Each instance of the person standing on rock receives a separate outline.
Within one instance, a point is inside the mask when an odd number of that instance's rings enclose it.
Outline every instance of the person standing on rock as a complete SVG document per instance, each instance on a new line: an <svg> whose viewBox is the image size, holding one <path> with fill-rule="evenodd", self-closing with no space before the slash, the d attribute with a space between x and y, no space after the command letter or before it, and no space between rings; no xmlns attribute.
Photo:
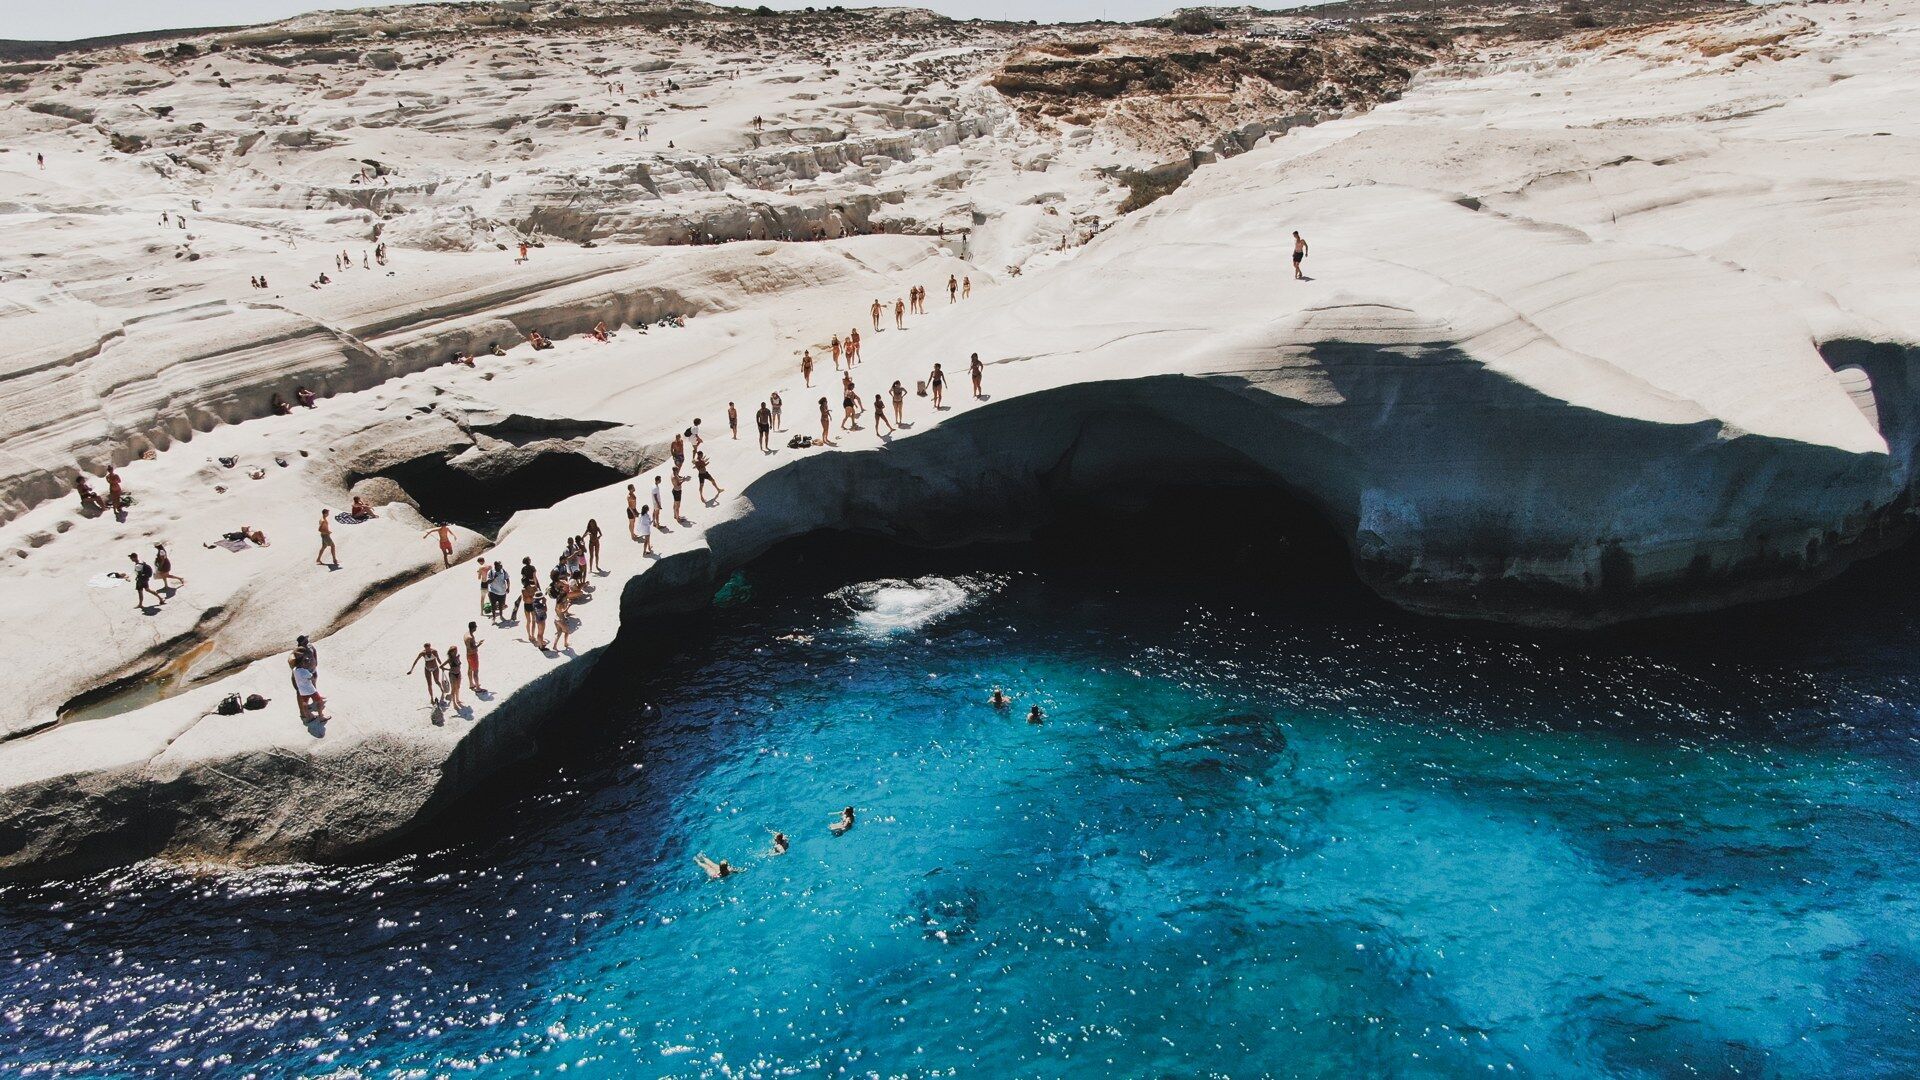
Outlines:
<svg viewBox="0 0 1920 1080"><path fill-rule="evenodd" d="M762 402L755 416L759 447L763 454L772 452L770 445L770 437L772 426L772 413L767 403Z"/></svg>
<svg viewBox="0 0 1920 1080"><path fill-rule="evenodd" d="M904 402L907 396L906 388L900 380L895 380L890 389L893 407L893 419L895 428L903 426L903 418Z"/></svg>
<svg viewBox="0 0 1920 1080"><path fill-rule="evenodd" d="M1299 280L1305 280L1302 263L1310 251L1307 243L1297 230L1292 233L1293 241L1292 260L1294 279Z"/></svg>
<svg viewBox="0 0 1920 1080"><path fill-rule="evenodd" d="M314 564L322 564L330 556L332 568L338 569L340 564L330 524L330 509L323 508L318 518L319 549Z"/></svg>
<svg viewBox="0 0 1920 1080"><path fill-rule="evenodd" d="M441 664L439 654L430 643L425 643L408 670L409 675L424 662L424 673L430 705L438 705L442 697L440 668Z"/></svg>
<svg viewBox="0 0 1920 1080"><path fill-rule="evenodd" d="M819 416L821 427L820 443L825 446L833 445L829 437L831 426L831 412L827 397L822 396L819 400Z"/></svg>
<svg viewBox="0 0 1920 1080"><path fill-rule="evenodd" d="M880 324L882 317L884 308L880 300L876 298L872 303L870 311L873 331L877 333L881 329Z"/></svg>
<svg viewBox="0 0 1920 1080"><path fill-rule="evenodd" d="M664 528L664 505L662 491L662 481L660 475L655 475L651 490L651 500L655 522Z"/></svg>
<svg viewBox="0 0 1920 1080"><path fill-rule="evenodd" d="M637 522L639 541L642 545L643 556L650 556L654 554L651 544L651 535L653 528L653 521L650 508L642 506L639 511Z"/></svg>
<svg viewBox="0 0 1920 1080"><path fill-rule="evenodd" d="M956 303L958 298L959 285L957 276L950 275L948 285L950 305Z"/></svg>
<svg viewBox="0 0 1920 1080"><path fill-rule="evenodd" d="M637 530L637 521L640 515L640 510L635 485L629 484L627 488L627 499L626 514L629 525L630 540L639 540Z"/></svg>
<svg viewBox="0 0 1920 1080"><path fill-rule="evenodd" d="M884 424L887 430L885 434L889 436L895 431L894 425L887 419L886 408L882 395L876 394L873 404L874 412L874 428L877 437L881 436L880 428Z"/></svg>
<svg viewBox="0 0 1920 1080"><path fill-rule="evenodd" d="M477 623L469 622L463 641L469 684L476 694L485 692L480 680L480 665L479 650L483 640L477 637Z"/></svg>
<svg viewBox="0 0 1920 1080"><path fill-rule="evenodd" d="M904 329L904 318L906 311L906 306L904 301L897 298L894 307L894 314L896 325L896 329Z"/></svg>
<svg viewBox="0 0 1920 1080"><path fill-rule="evenodd" d="M316 648L312 645L308 636L304 634L297 636L295 649L292 654L297 666L307 669L311 674L312 679L317 686L319 662Z"/></svg>
<svg viewBox="0 0 1920 1080"><path fill-rule="evenodd" d="M289 660L291 671L291 678L301 721L311 722L324 720L324 700L318 691L314 672L300 661L299 654L295 653Z"/></svg>
<svg viewBox="0 0 1920 1080"><path fill-rule="evenodd" d="M462 678L458 646L449 646L446 650L443 669L449 702L456 711L465 707L460 694Z"/></svg>
<svg viewBox="0 0 1920 1080"><path fill-rule="evenodd" d="M971 292L971 282L970 275L962 278L961 298L966 299L970 298Z"/></svg>
<svg viewBox="0 0 1920 1080"><path fill-rule="evenodd" d="M494 561L487 584L487 588L491 602L491 618L496 624L508 619L508 598L511 587L511 577L500 561Z"/></svg>
<svg viewBox="0 0 1920 1080"><path fill-rule="evenodd" d="M590 518L586 524L584 534L586 546L587 570L594 572L601 571L602 532L595 519Z"/></svg>
<svg viewBox="0 0 1920 1080"><path fill-rule="evenodd" d="M738 437L738 416L736 407L734 402L729 401L727 408L727 420L730 432L730 437L736 441Z"/></svg>
<svg viewBox="0 0 1920 1080"><path fill-rule="evenodd" d="M782 416L782 400L778 391L774 391L770 394L769 401L772 426L775 431L784 431Z"/></svg>
<svg viewBox="0 0 1920 1080"><path fill-rule="evenodd" d="M437 535L439 546L443 559L443 567L450 567L454 549L453 538L449 526L443 522L436 522L434 527L421 534L423 538L432 535Z"/></svg>
<svg viewBox="0 0 1920 1080"><path fill-rule="evenodd" d="M861 340L857 327L850 329L846 344L848 365L850 367L859 362L861 358Z"/></svg>
<svg viewBox="0 0 1920 1080"><path fill-rule="evenodd" d="M676 465L669 475L670 485L673 507L673 516L676 524L684 526L688 523L683 514L682 509L683 491L685 476Z"/></svg>
<svg viewBox="0 0 1920 1080"><path fill-rule="evenodd" d="M977 352L971 355L969 369L973 397L977 400L984 397L982 387L984 370L984 366Z"/></svg>
<svg viewBox="0 0 1920 1080"><path fill-rule="evenodd" d="M125 521L125 505L123 487L120 476L110 463L106 469L105 477L108 487L108 505L119 520Z"/></svg>
<svg viewBox="0 0 1920 1080"><path fill-rule="evenodd" d="M936 362L927 380L931 393L933 406L938 411L943 409L943 399L946 377L940 364Z"/></svg>
<svg viewBox="0 0 1920 1080"><path fill-rule="evenodd" d="M492 609L492 602L489 587L491 576L491 570L485 557L481 556L476 559L476 575L478 586L480 591L481 613L483 617L490 616Z"/></svg>
<svg viewBox="0 0 1920 1080"><path fill-rule="evenodd" d="M805 386L811 387L811 378L814 366L814 362L809 349L803 352L800 368Z"/></svg>

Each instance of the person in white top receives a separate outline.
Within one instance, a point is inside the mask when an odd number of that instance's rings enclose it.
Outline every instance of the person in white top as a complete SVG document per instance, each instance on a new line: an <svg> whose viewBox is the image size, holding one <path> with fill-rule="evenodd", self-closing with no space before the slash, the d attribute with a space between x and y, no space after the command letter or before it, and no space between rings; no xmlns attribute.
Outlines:
<svg viewBox="0 0 1920 1080"><path fill-rule="evenodd" d="M642 506L639 511L639 516L637 522L639 537L643 545L643 555L652 555L651 536L653 529L653 519L650 507Z"/></svg>

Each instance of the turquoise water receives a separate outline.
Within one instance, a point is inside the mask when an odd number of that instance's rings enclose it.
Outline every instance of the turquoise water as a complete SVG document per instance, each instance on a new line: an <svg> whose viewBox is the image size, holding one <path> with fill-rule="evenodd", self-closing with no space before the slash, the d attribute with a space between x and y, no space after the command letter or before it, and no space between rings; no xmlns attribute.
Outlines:
<svg viewBox="0 0 1920 1080"><path fill-rule="evenodd" d="M642 1075L1911 1076L1920 1071L1919 807L1910 579L1856 578L1809 601L1622 637L1553 638L1403 617L1337 588L1223 585L966 555L901 565L793 559L733 582L710 621L671 626L681 651L660 664L616 657L563 723L550 756L478 795L418 851L370 866L197 874L143 867L81 882L0 888L0 1075ZM701 851L746 869L712 882L691 861ZM860 820L839 838L826 825L848 803ZM1016 695L1004 714L983 704L994 684ZM767 856L771 828L793 837L788 855Z"/></svg>

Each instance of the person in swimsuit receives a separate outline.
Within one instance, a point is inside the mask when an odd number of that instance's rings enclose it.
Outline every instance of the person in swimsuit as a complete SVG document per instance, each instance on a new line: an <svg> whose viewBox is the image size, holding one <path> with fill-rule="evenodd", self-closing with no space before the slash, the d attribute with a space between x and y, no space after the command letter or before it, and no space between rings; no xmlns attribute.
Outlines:
<svg viewBox="0 0 1920 1080"><path fill-rule="evenodd" d="M971 292L971 282L970 275L963 277L961 295L963 299L970 298Z"/></svg>
<svg viewBox="0 0 1920 1080"><path fill-rule="evenodd" d="M674 467L677 469L684 465L686 454L686 444L684 434L676 434L670 445L670 454Z"/></svg>
<svg viewBox="0 0 1920 1080"><path fill-rule="evenodd" d="M843 810L830 825L830 831L836 836L843 835L852 828L855 822L855 811L853 806L847 806Z"/></svg>
<svg viewBox="0 0 1920 1080"><path fill-rule="evenodd" d="M554 623L555 635L554 646L557 651L564 652L570 650L570 641L571 623L570 614L572 599L570 591L562 585L556 591L553 597L554 605Z"/></svg>
<svg viewBox="0 0 1920 1080"><path fill-rule="evenodd" d="M860 337L857 328L850 328L846 341L846 357L848 367L854 366L860 359Z"/></svg>
<svg viewBox="0 0 1920 1080"><path fill-rule="evenodd" d="M434 527L421 534L423 538L430 535L437 535L439 544L443 559L443 566L450 567L454 548L453 538L449 526L443 523L436 523Z"/></svg>
<svg viewBox="0 0 1920 1080"><path fill-rule="evenodd" d="M785 854L789 850L790 842L787 836L781 831L772 831L772 847L769 853L770 856L777 856Z"/></svg>
<svg viewBox="0 0 1920 1080"><path fill-rule="evenodd" d="M831 412L827 397L820 397L819 402L819 415L821 426L820 444L825 445L834 445L829 438L831 426Z"/></svg>
<svg viewBox="0 0 1920 1080"><path fill-rule="evenodd" d="M480 667L479 650L483 640L477 637L477 623L470 621L463 640L469 684L477 694L485 691L480 681Z"/></svg>
<svg viewBox="0 0 1920 1080"><path fill-rule="evenodd" d="M530 642L534 641L533 600L538 595L537 574L530 578L524 571L530 568L523 565L522 585L519 603L524 639Z"/></svg>
<svg viewBox="0 0 1920 1080"><path fill-rule="evenodd" d="M586 546L586 566L589 571L598 572L601 568L601 555L602 533L595 519L590 518L585 527L584 535Z"/></svg>
<svg viewBox="0 0 1920 1080"><path fill-rule="evenodd" d="M771 453L770 438L772 427L772 413L767 403L763 402L755 414L755 418L759 447L763 453Z"/></svg>
<svg viewBox="0 0 1920 1080"><path fill-rule="evenodd" d="M694 857L697 864L706 872L710 879L719 880L738 872L725 860L712 860L702 852Z"/></svg>
<svg viewBox="0 0 1920 1080"><path fill-rule="evenodd" d="M945 375L940 364L936 362L929 376L928 382L931 392L933 405L937 411L943 408L943 398L945 382Z"/></svg>
<svg viewBox="0 0 1920 1080"><path fill-rule="evenodd" d="M674 519L677 524L685 526L687 522L683 515L682 509L683 487L686 476L676 468L669 474Z"/></svg>
<svg viewBox="0 0 1920 1080"><path fill-rule="evenodd" d="M805 386L810 387L814 364L810 351L805 351L801 360L801 371Z"/></svg>
<svg viewBox="0 0 1920 1080"><path fill-rule="evenodd" d="M973 397L977 399L983 398L982 387L984 366L977 353L972 353L969 367Z"/></svg>
<svg viewBox="0 0 1920 1080"><path fill-rule="evenodd" d="M894 313L896 325L896 329L904 329L904 316L906 312L906 306L903 300L896 299L894 307Z"/></svg>
<svg viewBox="0 0 1920 1080"><path fill-rule="evenodd" d="M1304 280L1302 265L1304 259L1308 253L1308 244L1297 230L1292 233L1293 241L1292 261L1295 280Z"/></svg>
<svg viewBox="0 0 1920 1080"><path fill-rule="evenodd" d="M895 380L890 389L893 406L894 422L895 428L903 425L903 410L907 392L901 380Z"/></svg>
<svg viewBox="0 0 1920 1080"><path fill-rule="evenodd" d="M950 274L948 285L950 304L957 303L959 286L957 277Z"/></svg>
<svg viewBox="0 0 1920 1080"><path fill-rule="evenodd" d="M462 679L459 651L457 646L448 646L445 655L443 669L449 703L456 711L465 707L460 694Z"/></svg>
<svg viewBox="0 0 1920 1080"><path fill-rule="evenodd" d="M708 468L709 462L704 452L696 452L694 462L698 482L697 491L702 499L706 501L705 489L708 484L712 484L714 491L712 498L716 500L724 490L713 478Z"/></svg>
<svg viewBox="0 0 1920 1080"><path fill-rule="evenodd" d="M843 416L840 426L841 430L858 430L859 426L857 422L857 397L850 378L843 380Z"/></svg>
<svg viewBox="0 0 1920 1080"><path fill-rule="evenodd" d="M114 467L110 465L106 468L105 477L108 487L108 506L119 517L124 520L125 505L122 481Z"/></svg>
<svg viewBox="0 0 1920 1080"><path fill-rule="evenodd" d="M883 424L886 428L885 435L891 435L895 430L894 425L887 419L885 404L882 395L876 394L873 404L874 408L874 428L877 437L882 434L880 429Z"/></svg>
<svg viewBox="0 0 1920 1080"><path fill-rule="evenodd" d="M1010 705L1010 699L1006 697L1003 691L1000 687L996 686L993 690L989 700L990 705L997 709L1004 709Z"/></svg>
<svg viewBox="0 0 1920 1080"><path fill-rule="evenodd" d="M640 515L637 492L634 484L628 484L627 489L627 499L626 514L629 525L630 539L638 542L637 521ZM656 477L656 489L658 482Z"/></svg>
<svg viewBox="0 0 1920 1080"><path fill-rule="evenodd" d="M776 431L784 430L782 415L783 401L778 391L772 391L768 403L770 407L772 428Z"/></svg>
<svg viewBox="0 0 1920 1080"><path fill-rule="evenodd" d="M880 300L876 299L872 303L870 311L873 329L876 333L880 331L880 324L884 309Z"/></svg>
<svg viewBox="0 0 1920 1080"><path fill-rule="evenodd" d="M529 605L533 627L533 642L544 651L547 651L546 628L548 617L548 601L546 593L536 588L530 588L531 598Z"/></svg>
<svg viewBox="0 0 1920 1080"><path fill-rule="evenodd" d="M319 551L316 556L315 564L323 564L324 558L330 556L333 568L338 569L340 565L334 539L330 527L330 510L323 507L318 520L318 530L320 541Z"/></svg>
<svg viewBox="0 0 1920 1080"><path fill-rule="evenodd" d="M830 339L830 349L836 371L842 369L843 347L840 337L836 334Z"/></svg>
<svg viewBox="0 0 1920 1080"><path fill-rule="evenodd" d="M727 407L727 420L730 431L730 435L732 439L737 440L738 436L738 417L735 403L730 401Z"/></svg>
<svg viewBox="0 0 1920 1080"><path fill-rule="evenodd" d="M438 705L442 697L441 684L440 659L438 653L430 643L425 643L408 670L409 675L424 662L425 666L424 673L430 705Z"/></svg>
<svg viewBox="0 0 1920 1080"><path fill-rule="evenodd" d="M1026 720L1029 724L1038 725L1044 723L1044 715L1040 706L1036 704L1031 707Z"/></svg>
<svg viewBox="0 0 1920 1080"><path fill-rule="evenodd" d="M155 579L164 587L175 587L186 584L184 579L172 573L172 566L170 556L163 542L156 542L154 546L153 569Z"/></svg>

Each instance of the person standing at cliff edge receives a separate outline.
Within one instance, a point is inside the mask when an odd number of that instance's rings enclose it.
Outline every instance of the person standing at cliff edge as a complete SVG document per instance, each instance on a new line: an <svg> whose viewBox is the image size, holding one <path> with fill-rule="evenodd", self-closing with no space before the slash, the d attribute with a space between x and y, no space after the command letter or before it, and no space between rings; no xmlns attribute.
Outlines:
<svg viewBox="0 0 1920 1080"><path fill-rule="evenodd" d="M1309 254L1308 244L1297 230L1292 232L1293 242L1292 261L1294 277L1297 280L1305 280L1302 266L1304 258Z"/></svg>

